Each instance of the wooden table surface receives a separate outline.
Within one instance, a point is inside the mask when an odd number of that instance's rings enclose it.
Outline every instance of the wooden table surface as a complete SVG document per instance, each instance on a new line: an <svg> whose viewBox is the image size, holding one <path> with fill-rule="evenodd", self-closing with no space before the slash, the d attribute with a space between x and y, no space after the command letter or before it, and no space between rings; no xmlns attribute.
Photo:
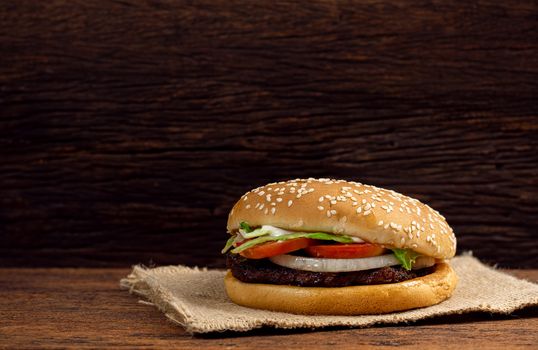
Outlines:
<svg viewBox="0 0 538 350"><path fill-rule="evenodd" d="M138 302L138 298L119 288L119 279L128 273L130 269L89 269L47 268L35 269L7 268L0 269L0 349L38 348L109 348L113 347L136 348L180 348L273 349L277 346L287 348L354 348L361 346L366 348L425 347L463 348L480 346L484 348L522 348L535 346L538 341L538 308L529 308L508 316L494 316L486 314L473 314L438 318L410 325L384 326L362 329L333 328L322 331L301 330L297 331L268 329L245 333L228 333L194 337L186 333L179 327L171 323L155 308ZM513 275L538 282L538 270L510 270Z"/></svg>

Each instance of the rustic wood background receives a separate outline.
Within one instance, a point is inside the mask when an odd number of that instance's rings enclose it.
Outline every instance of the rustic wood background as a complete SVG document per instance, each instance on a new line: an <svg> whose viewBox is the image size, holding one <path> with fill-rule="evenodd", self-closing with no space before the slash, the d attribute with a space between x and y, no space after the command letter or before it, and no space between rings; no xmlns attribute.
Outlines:
<svg viewBox="0 0 538 350"><path fill-rule="evenodd" d="M274 180L313 176L346 178L388 187L422 199L444 214L459 237L459 251L472 250L479 258L508 267L538 267L538 6L536 1L337 1L333 0L285 1L212 0L208 1L36 1L0 1L0 266L126 266L137 262L163 264L175 263L223 266L219 251L225 239L225 218L236 198L252 187Z"/></svg>

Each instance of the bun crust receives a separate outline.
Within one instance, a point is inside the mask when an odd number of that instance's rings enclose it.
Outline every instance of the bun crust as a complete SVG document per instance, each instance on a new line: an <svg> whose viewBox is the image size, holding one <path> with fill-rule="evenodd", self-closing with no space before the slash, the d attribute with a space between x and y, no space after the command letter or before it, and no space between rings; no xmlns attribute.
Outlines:
<svg viewBox="0 0 538 350"><path fill-rule="evenodd" d="M457 277L452 268L446 263L439 263L432 274L398 283L388 284L356 286L335 288L303 287L279 285L243 283L232 276L231 271L227 274L224 281L227 294L234 303L251 308L261 309L299 314L320 315L349 315L380 314L406 310L434 305L450 297L457 283Z"/></svg>
<svg viewBox="0 0 538 350"><path fill-rule="evenodd" d="M308 178L268 184L249 191L235 204L228 217L227 230L232 233L238 230L240 222L245 221L252 226L270 225L290 230L312 232L317 231L355 236L367 242L381 244L391 248L402 248L411 249L419 253L439 259L447 259L453 257L456 251L456 240L453 232L442 215L428 206L414 199L393 191L350 181Z"/></svg>

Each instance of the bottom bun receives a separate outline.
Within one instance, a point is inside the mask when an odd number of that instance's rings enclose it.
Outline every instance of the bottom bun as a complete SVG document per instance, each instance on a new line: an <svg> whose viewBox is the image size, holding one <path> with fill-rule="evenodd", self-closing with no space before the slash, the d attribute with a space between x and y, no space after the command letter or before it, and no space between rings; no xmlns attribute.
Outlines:
<svg viewBox="0 0 538 350"><path fill-rule="evenodd" d="M234 303L252 308L300 314L319 315L353 315L389 313L434 305L450 297L457 284L457 276L448 263L438 263L431 274L398 283L329 288L323 287L303 287L283 285L245 283L238 280L228 271L224 281L227 294Z"/></svg>

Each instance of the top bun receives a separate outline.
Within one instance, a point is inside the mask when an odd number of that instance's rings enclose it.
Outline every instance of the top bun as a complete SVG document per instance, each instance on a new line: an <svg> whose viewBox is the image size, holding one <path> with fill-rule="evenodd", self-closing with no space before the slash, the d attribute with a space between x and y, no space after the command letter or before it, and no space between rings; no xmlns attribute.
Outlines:
<svg viewBox="0 0 538 350"><path fill-rule="evenodd" d="M252 226L270 225L289 230L312 232L324 232L342 234L357 237L367 242L381 244L391 248L406 248L428 256L440 259L447 259L455 256L456 242L454 234L443 216L433 209L417 200L392 191L351 181L308 178L272 183L257 188L245 193L232 209L228 217L227 230L231 233L237 231L241 222L245 221Z"/></svg>

